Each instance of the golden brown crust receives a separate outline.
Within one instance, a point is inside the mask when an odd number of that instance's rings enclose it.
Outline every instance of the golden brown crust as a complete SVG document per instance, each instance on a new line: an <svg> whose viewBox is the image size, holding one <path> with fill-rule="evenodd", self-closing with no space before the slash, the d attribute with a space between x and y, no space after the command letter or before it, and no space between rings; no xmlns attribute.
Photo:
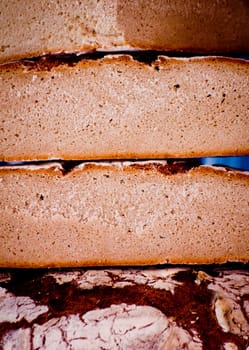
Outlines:
<svg viewBox="0 0 249 350"><path fill-rule="evenodd" d="M79 161L92 161L111 160L109 161L120 159L118 160L127 159L138 159L138 153L124 153L114 154L104 153L101 157L97 157L95 154L91 155L81 154L75 154L61 153L57 155L56 159L68 161L72 160ZM139 159L156 159L179 158L191 158L196 157L200 158L207 157L211 156L209 152L202 152L180 153L182 154L174 153L168 153L166 152L162 153L158 153L155 152L151 153L144 153L139 155ZM33 161L37 159L37 154L19 154L21 155L9 156L4 155L0 157L2 161L7 162L20 162ZM247 156L249 153L249 148L235 150L234 149L223 151L212 152L212 157L225 156ZM38 161L42 160L47 161L53 160L50 154L43 154L39 156Z"/></svg>
<svg viewBox="0 0 249 350"><path fill-rule="evenodd" d="M95 154L89 155L83 154L85 153L79 154L80 153L75 154L61 153L57 155L56 159L68 161L72 160L79 161L88 161L109 160L138 159L138 153L131 153L123 152L118 154L110 153L106 153L101 155L101 157L97 157ZM211 156L209 152L202 152L198 151L198 152L185 153L183 152L179 154L177 153L167 153L169 152L159 153L155 152L151 153L144 153L139 155L139 159L156 159L179 158L185 159L183 158L203 157L207 157ZM9 162L22 162L34 160L39 160L49 161L55 159L49 154L45 154L39 155L39 159L37 159L37 154L20 154L13 156L9 156L4 155L0 157L2 161ZM212 157L219 156L247 156L249 153L249 146L248 148L242 149L243 148L237 149L217 150L216 152L212 152Z"/></svg>
<svg viewBox="0 0 249 350"><path fill-rule="evenodd" d="M63 172L63 168L60 169L60 168L55 165L49 165L48 167L44 167L37 165L15 165L11 166L4 166L0 167L0 175L3 176L7 176L14 173L17 174L38 173L51 176L62 176Z"/></svg>
<svg viewBox="0 0 249 350"><path fill-rule="evenodd" d="M131 260L120 260L120 261L108 259L95 259L87 260L67 261L65 264L65 261L57 262L56 263L50 262L37 263L37 262L30 263L30 261L24 262L25 261L12 263L8 261L1 261L1 268L66 268L72 268L81 266L86 267L111 267L109 266L117 267L121 266L125 267L134 266L152 266L165 264L180 265L200 265L223 264L231 262L236 263L237 262L247 264L248 262L248 255L238 257L234 255L234 256L229 255L229 260L225 255L222 257L213 259L212 257L203 259L190 256L187 258L182 259L181 257L175 258L165 259L163 262L161 258L155 259L148 259L145 263L145 259L137 259L135 258Z"/></svg>
<svg viewBox="0 0 249 350"><path fill-rule="evenodd" d="M249 183L249 172L245 171L236 170L231 168L227 168L220 166L214 166L204 165L197 168L190 169L190 174L195 173L199 173L204 175L208 175L221 176L225 178L230 180L233 179L237 179L244 180Z"/></svg>

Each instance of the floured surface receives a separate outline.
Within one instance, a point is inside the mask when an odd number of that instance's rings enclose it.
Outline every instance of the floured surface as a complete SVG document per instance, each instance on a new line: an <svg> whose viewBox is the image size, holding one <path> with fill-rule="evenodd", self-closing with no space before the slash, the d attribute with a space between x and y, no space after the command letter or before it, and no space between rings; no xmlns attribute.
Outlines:
<svg viewBox="0 0 249 350"><path fill-rule="evenodd" d="M174 288L182 284L173 278L177 273L186 270L182 268L172 268L170 269L163 270L155 269L146 269L142 270L136 269L130 269L124 270L118 269L77 271L61 273L48 273L48 276L54 277L58 284L69 283L76 283L80 289L92 289L97 286L107 286L113 288L122 288L127 286L144 285L157 289L163 289L174 294Z"/></svg>
<svg viewBox="0 0 249 350"><path fill-rule="evenodd" d="M74 270L56 271L22 270L2 271L0 285L1 291L0 306L2 321L0 325L0 346L2 350L15 349L35 350L66 349L155 349L174 350L178 349L197 350L217 349L232 350L245 350L249 345L248 305L249 301L249 278L248 265L239 270L217 270L210 268L204 271L199 268L124 269ZM24 306L28 304L33 306L28 309ZM12 305L9 299L13 299ZM12 310L15 303L15 311Z"/></svg>
<svg viewBox="0 0 249 350"><path fill-rule="evenodd" d="M5 347L14 347L20 338L22 343L28 343L32 331L32 342L35 349L111 349L149 349L177 349L181 348L197 350L202 349L201 344L198 339L193 339L189 333L168 320L161 312L153 308L146 306L128 306L124 304L114 305L106 309L91 311L82 316L76 315L72 315L49 321L43 325L36 325L30 330L19 330L9 333L4 339ZM31 345L30 349L34 348Z"/></svg>

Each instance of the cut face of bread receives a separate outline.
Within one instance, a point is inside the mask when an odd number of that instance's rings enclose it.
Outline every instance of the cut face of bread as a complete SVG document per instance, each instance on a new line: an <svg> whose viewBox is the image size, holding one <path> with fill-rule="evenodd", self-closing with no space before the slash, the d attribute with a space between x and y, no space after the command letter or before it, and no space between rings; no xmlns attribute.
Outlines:
<svg viewBox="0 0 249 350"><path fill-rule="evenodd" d="M0 159L8 161L14 160L79 159L87 160L92 159L161 158L172 157L194 157L224 155L240 155L249 153L249 111L248 106L249 62L245 60L208 57L183 59L160 57L150 64L140 62L129 56L114 55L95 60L83 59L78 62L69 62L62 64L50 60L2 65L0 69L0 92L1 104L0 139Z"/></svg>
<svg viewBox="0 0 249 350"><path fill-rule="evenodd" d="M193 268L164 268L147 269L105 269L91 270L76 269L63 271L25 270L13 270L9 273L4 272L0 273L0 345L2 350L15 349L33 350L38 349L99 349L114 350L127 349L200 350L221 349L226 350L247 349L249 328L248 318L249 312L249 274L246 268L220 269L199 267Z"/></svg>
<svg viewBox="0 0 249 350"><path fill-rule="evenodd" d="M248 23L249 11L247 2L242 0L227 0L222 2L205 0L198 2L191 0L185 2L172 0L166 1L162 0L158 1L145 0L141 1L99 0L68 1L64 0L56 1L40 0L13 0L0 2L0 17L1 27L0 40L1 44L0 61L37 56L45 53L85 51L97 49L111 50L123 48L150 49L204 53L232 53L249 51L249 34Z"/></svg>
<svg viewBox="0 0 249 350"><path fill-rule="evenodd" d="M90 265L144 265L164 263L222 263L228 261L249 261L248 220L249 178L248 174L205 166L190 168L186 164L176 163L171 164L147 162L118 163L83 163L66 172L59 165L23 167L9 167L0 169L0 191L1 195L0 208L1 223L0 228L0 265L10 267L75 266Z"/></svg>

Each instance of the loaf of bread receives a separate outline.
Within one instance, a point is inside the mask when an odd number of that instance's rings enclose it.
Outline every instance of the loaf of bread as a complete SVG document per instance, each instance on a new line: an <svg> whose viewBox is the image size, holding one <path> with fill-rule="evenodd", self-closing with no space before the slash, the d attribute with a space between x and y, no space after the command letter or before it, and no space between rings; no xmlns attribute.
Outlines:
<svg viewBox="0 0 249 350"><path fill-rule="evenodd" d="M2 167L0 171L0 191L1 195L0 208L0 266L5 267L85 266L108 265L147 265L163 263L222 263L228 261L246 262L249 258L248 229L249 205L249 173L230 171L220 167L198 166L182 162L167 163L163 162L138 162L94 163L90 162L80 164L70 169L52 163L43 165Z"/></svg>
<svg viewBox="0 0 249 350"><path fill-rule="evenodd" d="M45 59L34 62L8 64L0 66L0 96L1 104L0 139L0 160L10 161L14 160L81 159L106 159L190 157L249 154L249 110L248 105L249 61L238 59L227 59L219 57L203 57L186 59L161 57L150 63L145 63L126 55L114 55L98 59L83 59L78 62L67 60L62 65L61 61Z"/></svg>
<svg viewBox="0 0 249 350"><path fill-rule="evenodd" d="M56 1L42 0L38 1L34 0L5 0L0 2L0 20L1 24L0 41L0 61L37 56L45 53L87 51L96 49L107 50L134 48L205 53L228 53L249 52L249 29L248 25L249 9L247 1L241 0L210 1L206 0L189 0L184 3L180 0L156 1L150 0L136 1L104 0L92 0L74 1L62 0Z"/></svg>
<svg viewBox="0 0 249 350"><path fill-rule="evenodd" d="M159 349L168 350L211 350L215 349L226 350L247 350L249 345L249 274L247 268L227 267L222 269L198 267L194 269L190 268L116 269L51 271L32 270L4 272L0 273L0 346L2 350L16 349L35 350L68 349L143 350Z"/></svg>

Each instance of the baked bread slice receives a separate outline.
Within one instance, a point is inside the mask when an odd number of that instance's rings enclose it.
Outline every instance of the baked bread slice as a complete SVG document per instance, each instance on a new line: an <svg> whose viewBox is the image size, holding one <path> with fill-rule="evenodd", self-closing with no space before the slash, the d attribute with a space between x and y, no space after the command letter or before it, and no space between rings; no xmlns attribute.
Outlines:
<svg viewBox="0 0 249 350"><path fill-rule="evenodd" d="M0 346L2 350L13 349L23 349L28 350L41 349L45 350L54 349L103 349L110 350L129 349L200 350L221 349L226 350L247 349L249 329L249 273L246 267L227 266L222 269L199 267L194 268L170 268L75 270L58 271L30 270L22 271L16 270L9 272L3 271L0 275Z"/></svg>
<svg viewBox="0 0 249 350"><path fill-rule="evenodd" d="M14 160L81 159L112 159L190 157L249 154L249 111L248 107L249 61L219 57L171 58L162 56L150 63L145 63L126 55L113 55L98 59L65 60L64 65L61 60L43 59L33 62L24 62L4 65L0 66L0 96L1 104L0 137L0 160L10 161Z"/></svg>
<svg viewBox="0 0 249 350"><path fill-rule="evenodd" d="M248 228L249 209L248 205L249 191L249 173L230 171L223 168L204 166L192 167L190 163L142 162L91 163L82 163L71 169L63 167L59 164L47 164L43 165L2 167L0 171L0 191L1 195L0 210L0 267L39 267L52 266L61 267L94 265L147 265L163 263L223 263L227 261L236 261L245 262L249 260Z"/></svg>
<svg viewBox="0 0 249 350"><path fill-rule="evenodd" d="M248 26L249 8L247 2L243 0L227 0L222 2L205 0L199 1L189 0L183 4L181 0L155 1L147 0L139 1L97 0L69 1L65 0L55 1L44 0L38 1L13 0L9 1L0 1L0 21L1 25L0 40L1 44L0 61L4 61L41 55L47 53L85 51L97 49L105 49L135 48L206 53L226 53L249 52L249 31Z"/></svg>

